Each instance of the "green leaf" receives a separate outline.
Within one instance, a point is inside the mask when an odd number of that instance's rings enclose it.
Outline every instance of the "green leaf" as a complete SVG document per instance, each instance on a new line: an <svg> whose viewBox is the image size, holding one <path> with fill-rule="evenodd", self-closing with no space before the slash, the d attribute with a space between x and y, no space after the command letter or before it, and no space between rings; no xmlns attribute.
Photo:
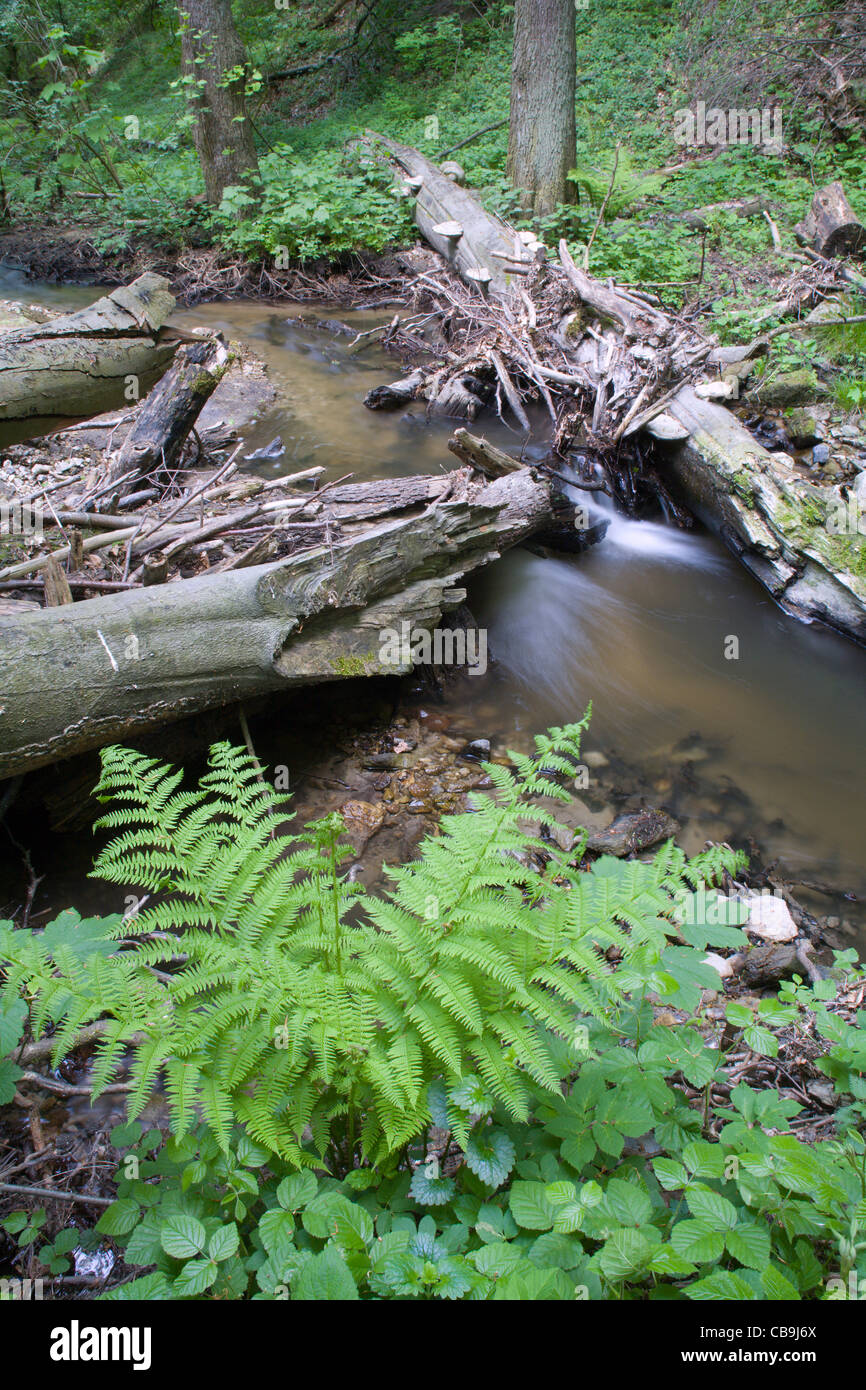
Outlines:
<svg viewBox="0 0 866 1390"><path fill-rule="evenodd" d="M539 1236L528 1249L528 1257L532 1262L543 1268L557 1268L567 1271L579 1265L585 1257L582 1243L572 1235L548 1232Z"/></svg>
<svg viewBox="0 0 866 1390"><path fill-rule="evenodd" d="M688 1298L698 1301L754 1301L757 1297L751 1286L742 1277L732 1272L715 1270L712 1274L687 1286L684 1291Z"/></svg>
<svg viewBox="0 0 866 1390"><path fill-rule="evenodd" d="M761 1273L760 1281L770 1301L800 1301L800 1294L794 1284L773 1264L769 1264Z"/></svg>
<svg viewBox="0 0 866 1390"><path fill-rule="evenodd" d="M291 1246L295 1228L294 1218L291 1212L280 1208L273 1208L262 1215L258 1225L258 1231L265 1249L269 1255L277 1257Z"/></svg>
<svg viewBox="0 0 866 1390"><path fill-rule="evenodd" d="M767 1266L770 1256L771 1244L769 1232L763 1227L754 1223L744 1222L726 1231L725 1244L729 1254L742 1265L760 1271Z"/></svg>
<svg viewBox="0 0 866 1390"><path fill-rule="evenodd" d="M744 1029L744 1038L748 1046L755 1052L762 1055L773 1057L777 1055L779 1050L779 1042L775 1035L768 1029L756 1024Z"/></svg>
<svg viewBox="0 0 866 1390"><path fill-rule="evenodd" d="M467 1166L484 1184L493 1188L499 1187L508 1178L513 1166L515 1155L514 1145L508 1135L502 1130L491 1129L470 1137L465 1148L465 1155Z"/></svg>
<svg viewBox="0 0 866 1390"><path fill-rule="evenodd" d="M117 1236L125 1234L133 1229L138 1223L140 1216L140 1207L138 1202L131 1198L124 1198L116 1201L103 1212L96 1225L96 1230L103 1234Z"/></svg>
<svg viewBox="0 0 866 1390"><path fill-rule="evenodd" d="M693 1217L715 1230L731 1230L737 1225L737 1210L731 1202L716 1192L706 1189L690 1189L687 1195L688 1206Z"/></svg>
<svg viewBox="0 0 866 1390"><path fill-rule="evenodd" d="M489 1113L493 1108L494 1102L477 1076L472 1075L466 1077L456 1086L451 1088L448 1094L449 1102L468 1115L475 1114L483 1115Z"/></svg>
<svg viewBox="0 0 866 1390"><path fill-rule="evenodd" d="M612 1281L629 1278L646 1269L652 1256L653 1247L644 1235L636 1230L624 1229L614 1233L606 1242L599 1255L599 1263L604 1276Z"/></svg>
<svg viewBox="0 0 866 1390"><path fill-rule="evenodd" d="M22 1037L26 1021L28 1017L28 1008L26 1002L21 999L12 999L8 1001L0 995L0 1055L8 1053L17 1047Z"/></svg>
<svg viewBox="0 0 866 1390"><path fill-rule="evenodd" d="M610 1180L605 1190L603 1208L620 1224L624 1226L633 1225L637 1227L649 1223L652 1213L652 1204L647 1192L635 1184L614 1178Z"/></svg>
<svg viewBox="0 0 866 1390"><path fill-rule="evenodd" d="M218 1267L215 1261L204 1259L193 1259L186 1264L174 1280L172 1287L175 1294L182 1297L194 1297L203 1293L214 1283L218 1273Z"/></svg>
<svg viewBox="0 0 866 1390"><path fill-rule="evenodd" d="M722 1256L724 1249L724 1240L722 1234L700 1221L686 1219L675 1224L671 1231L671 1244L676 1252L695 1264L714 1262Z"/></svg>
<svg viewBox="0 0 866 1390"><path fill-rule="evenodd" d="M23 1074L22 1069L8 1059L0 1059L0 1105L6 1105L12 1102L15 1095L17 1082Z"/></svg>
<svg viewBox="0 0 866 1390"><path fill-rule="evenodd" d="M517 1245L504 1241L494 1241L473 1252L470 1257L480 1273L499 1278L515 1269L523 1261L524 1253Z"/></svg>
<svg viewBox="0 0 866 1390"><path fill-rule="evenodd" d="M413 1174L409 1190L412 1197L422 1205L431 1206L442 1206L450 1202L457 1192L456 1184L452 1178L443 1176L427 1176L426 1165L422 1163L418 1165Z"/></svg>
<svg viewBox="0 0 866 1390"><path fill-rule="evenodd" d="M206 1247L207 1239L205 1227L201 1221L189 1215L179 1214L167 1217L160 1228L160 1240L163 1250L174 1258L187 1259L203 1253Z"/></svg>
<svg viewBox="0 0 866 1390"><path fill-rule="evenodd" d="M306 1206L315 1198L317 1191L317 1182L313 1174L308 1171L292 1174L281 1181L277 1189L277 1200L282 1207L291 1212L296 1212Z"/></svg>
<svg viewBox="0 0 866 1390"><path fill-rule="evenodd" d="M524 1229L543 1231L551 1229L556 1212L545 1191L545 1184L539 1182L523 1181L514 1181L509 1194L509 1205L511 1213L518 1225Z"/></svg>
<svg viewBox="0 0 866 1390"><path fill-rule="evenodd" d="M668 1191L684 1188L688 1181L688 1175L683 1165L675 1160L662 1158L657 1158L652 1161L653 1170L661 1187Z"/></svg>
<svg viewBox="0 0 866 1390"><path fill-rule="evenodd" d="M239 1234L236 1224L232 1222L222 1227L211 1236L208 1245L208 1253L211 1259L218 1262L224 1261L236 1254L239 1244Z"/></svg>
<svg viewBox="0 0 866 1390"><path fill-rule="evenodd" d="M292 1287L292 1301L353 1301L359 1298L357 1287L346 1262L336 1250L325 1250L305 1263Z"/></svg>

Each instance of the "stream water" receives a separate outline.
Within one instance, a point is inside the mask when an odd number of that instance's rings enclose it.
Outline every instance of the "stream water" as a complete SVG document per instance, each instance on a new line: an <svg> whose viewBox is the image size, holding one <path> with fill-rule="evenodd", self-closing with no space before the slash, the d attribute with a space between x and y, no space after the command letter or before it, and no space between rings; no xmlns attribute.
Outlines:
<svg viewBox="0 0 866 1390"><path fill-rule="evenodd" d="M460 681L445 698L465 731L505 747L525 746L532 733L579 717L591 700L594 711L588 747L611 762L640 769L640 791L681 819L685 848L699 849L706 839L754 840L766 861L776 857L794 875L854 891L862 903L844 903L843 914L866 944L864 843L866 746L861 727L866 651L821 628L806 626L786 616L716 539L699 529L685 533L662 523L613 517L604 541L578 557L542 558L522 549L511 553L470 584L469 605L487 634L492 665L486 678ZM287 449L281 461L256 466L272 475L321 463L328 479L350 473L356 478L445 470L454 464L445 444L454 422L425 423L420 405L396 414L368 413L361 403L370 387L399 376L399 362L375 345L350 354L348 336L286 320L301 312L321 320L335 317L325 309L229 301L178 313L182 327L207 324L245 341L266 363L279 395L274 408L244 435L252 450L280 435ZM73 308L96 297L94 288L40 286L0 271L0 296ZM519 437L485 419L483 431L516 453ZM341 315L360 330L389 318L388 313ZM824 898L818 910L838 911Z"/></svg>

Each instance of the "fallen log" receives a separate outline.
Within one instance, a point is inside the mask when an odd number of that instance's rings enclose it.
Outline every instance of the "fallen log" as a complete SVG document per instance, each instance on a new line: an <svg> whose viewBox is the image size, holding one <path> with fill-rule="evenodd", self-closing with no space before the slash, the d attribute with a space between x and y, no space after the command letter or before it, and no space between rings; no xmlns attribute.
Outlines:
<svg viewBox="0 0 866 1390"><path fill-rule="evenodd" d="M7 334L0 339L0 421L21 421L34 418L63 418L93 415L123 403L132 378L138 395L144 395L174 356L178 340L162 330L176 303L164 278L149 272L83 310Z"/></svg>
<svg viewBox="0 0 866 1390"><path fill-rule="evenodd" d="M275 563L234 569L177 583L151 585L50 610L18 613L0 621L0 777L8 777L116 739L125 739L186 714L288 686L365 675L402 673L380 654L381 633L406 621L431 628L466 597L458 580L560 515L562 502L526 468L485 485L468 471L442 478L393 480L374 488L410 484L414 496L451 487L453 500L411 504L404 516L360 527L359 534Z"/></svg>
<svg viewBox="0 0 866 1390"><path fill-rule="evenodd" d="M842 184L836 180L815 192L809 213L794 229L798 240L825 258L859 253L866 247L866 230L857 217L846 198Z"/></svg>
<svg viewBox="0 0 866 1390"><path fill-rule="evenodd" d="M384 149L413 182L407 189L415 198L415 217L422 235L454 268L464 281L473 284L481 297L510 298L515 277L509 266L533 263L515 229L496 216L484 210L475 198L417 150L369 131L365 139Z"/></svg>
<svg viewBox="0 0 866 1390"><path fill-rule="evenodd" d="M866 582L863 578L866 538L839 524L847 505L836 488L820 487L803 477L788 454L766 451L727 408L699 397L691 387L684 387L668 407L668 411L688 432L688 437L673 446L664 465L677 482L691 509L719 535L783 608L803 620L820 622L866 644Z"/></svg>
<svg viewBox="0 0 866 1390"><path fill-rule="evenodd" d="M171 469L176 466L187 438L205 404L221 380L228 366L229 354L227 345L219 334L182 347L177 350L173 364L147 397L122 445L111 458L105 481L118 483L117 491L123 496L135 491L142 479L156 467Z"/></svg>

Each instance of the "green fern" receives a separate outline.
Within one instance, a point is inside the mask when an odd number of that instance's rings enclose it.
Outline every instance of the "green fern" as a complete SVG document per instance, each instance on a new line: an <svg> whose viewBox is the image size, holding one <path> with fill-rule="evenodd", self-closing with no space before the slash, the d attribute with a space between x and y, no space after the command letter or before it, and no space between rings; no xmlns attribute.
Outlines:
<svg viewBox="0 0 866 1390"><path fill-rule="evenodd" d="M35 1033L54 1026L54 1061L73 1045L83 1025L102 1019L93 1077L95 1096L113 1079L130 1048L133 1054L129 1115L135 1118L162 1082L177 1137L187 1133L200 1112L224 1150L237 1120L254 1139L293 1164L347 1171L361 1160L382 1165L429 1124L428 1083L439 1076L450 1086L475 1076L515 1119L526 1120L533 1086L557 1094L563 1074L579 1063L567 1044L582 1017L610 1018L635 983L653 978L671 933L675 895L737 865L729 850L688 862L671 844L650 864L600 859L588 873L520 828L530 800L542 795L569 800L558 779L572 780L587 719L536 738L535 756L512 754L512 768L488 764L493 793L476 799L471 811L443 818L438 836L425 841L419 861L391 870L388 895L374 899L341 876L343 822L334 815L294 832L276 814L273 798L247 752L218 743L197 789L184 791L178 771L117 746L105 750L97 796L116 805L97 825L121 832L97 858L93 874L116 884L142 886L157 898L134 916L105 923L101 950L80 951L71 932L55 943L46 934L7 931L0 939L8 992L28 998Z"/></svg>

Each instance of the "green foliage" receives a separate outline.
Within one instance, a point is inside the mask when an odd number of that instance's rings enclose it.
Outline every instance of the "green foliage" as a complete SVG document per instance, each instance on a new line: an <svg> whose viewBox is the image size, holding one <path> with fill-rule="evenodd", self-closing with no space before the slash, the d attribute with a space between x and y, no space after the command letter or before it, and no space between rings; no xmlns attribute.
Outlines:
<svg viewBox="0 0 866 1390"><path fill-rule="evenodd" d="M472 813L447 817L419 862L391 871L393 889L355 913L362 890L340 878L342 824L337 816L312 824L301 835L276 830L272 800L248 754L217 744L198 790L181 791L182 774L139 754L116 748L105 751L97 796L121 803L98 824L119 833L98 858L95 873L113 883L142 887L160 899L134 918L94 925L74 923L39 934L5 932L6 996L26 995L33 1029L55 1026L55 1058L70 1046L83 1024L107 1015L94 1070L94 1094L108 1084L130 1044L135 1050L129 1113L138 1116L164 1073L174 1134L183 1137L198 1106L224 1149L234 1119L240 1119L253 1139L298 1165L351 1169L358 1158L384 1164L429 1121L425 1086L438 1075L455 1082L475 1073L514 1119L526 1119L532 1083L555 1092L564 1067L555 1038L573 1033L579 1016L605 1016L642 977L656 974L673 925L664 917L690 869L671 846L650 865L602 860L582 874L560 852L539 869L527 862L528 841L519 824L529 797L567 795L553 778L573 774L585 721L538 739L535 757L514 754L514 769L490 765L495 796L479 799ZM165 972L165 932L173 932L181 968ZM479 1149L473 1161L495 1172L503 1152ZM614 973L604 955L613 948L622 959ZM128 945L106 955L109 940Z"/></svg>
<svg viewBox="0 0 866 1390"><path fill-rule="evenodd" d="M333 152L321 153L309 160L295 157L289 146L279 145L259 162L264 188L256 195L242 188L225 189L223 201L214 218L214 226L224 248L252 257L265 253L295 260L337 255L350 250L381 250L388 244L407 239L411 224L411 208L395 189L389 172L375 162Z"/></svg>
<svg viewBox="0 0 866 1390"><path fill-rule="evenodd" d="M341 879L340 818L330 817L289 835L247 753L218 744L198 788L183 790L181 773L126 749L105 750L99 796L114 804L101 823L116 835L96 861L100 877L149 890L155 902L132 918L85 921L68 912L40 932L1 928L3 1051L53 1028L55 1062L96 1017L104 1024L92 1074L96 1095L131 1051L130 1121L111 1133L121 1159L115 1199L92 1232L74 1231L79 1244L110 1238L142 1275L108 1298L394 1299L815 1298L838 1296L830 1277L866 1276L866 1033L834 1012L835 980L789 987L753 1008L732 1000L715 1042L697 1016L702 988L719 978L702 961L707 946L739 946L738 910L723 924L705 910L705 888L743 861L725 848L689 860L670 842L648 863L600 859L586 872L521 829L529 801L542 795L568 801L585 720L536 739L536 754L486 768L494 787L464 815L448 816L417 862L391 871L392 889L376 900ZM720 1105L727 1052L742 1045L772 1057L781 1035L808 1022L827 1048L821 1064L841 1100L835 1137L811 1147L789 1133L800 1103L739 1082ZM65 1267L73 1232L40 1246L44 1214L8 1216L4 1228L54 1273ZM136 1119L161 1077L171 1112L171 1138ZM651 1000L674 1000L685 1022L659 1022ZM836 963L852 974L852 952Z"/></svg>
<svg viewBox="0 0 866 1390"><path fill-rule="evenodd" d="M440 73L449 65L453 67L462 46L462 29L459 19L453 15L448 15L404 33L396 38L394 46L404 70L414 75Z"/></svg>

